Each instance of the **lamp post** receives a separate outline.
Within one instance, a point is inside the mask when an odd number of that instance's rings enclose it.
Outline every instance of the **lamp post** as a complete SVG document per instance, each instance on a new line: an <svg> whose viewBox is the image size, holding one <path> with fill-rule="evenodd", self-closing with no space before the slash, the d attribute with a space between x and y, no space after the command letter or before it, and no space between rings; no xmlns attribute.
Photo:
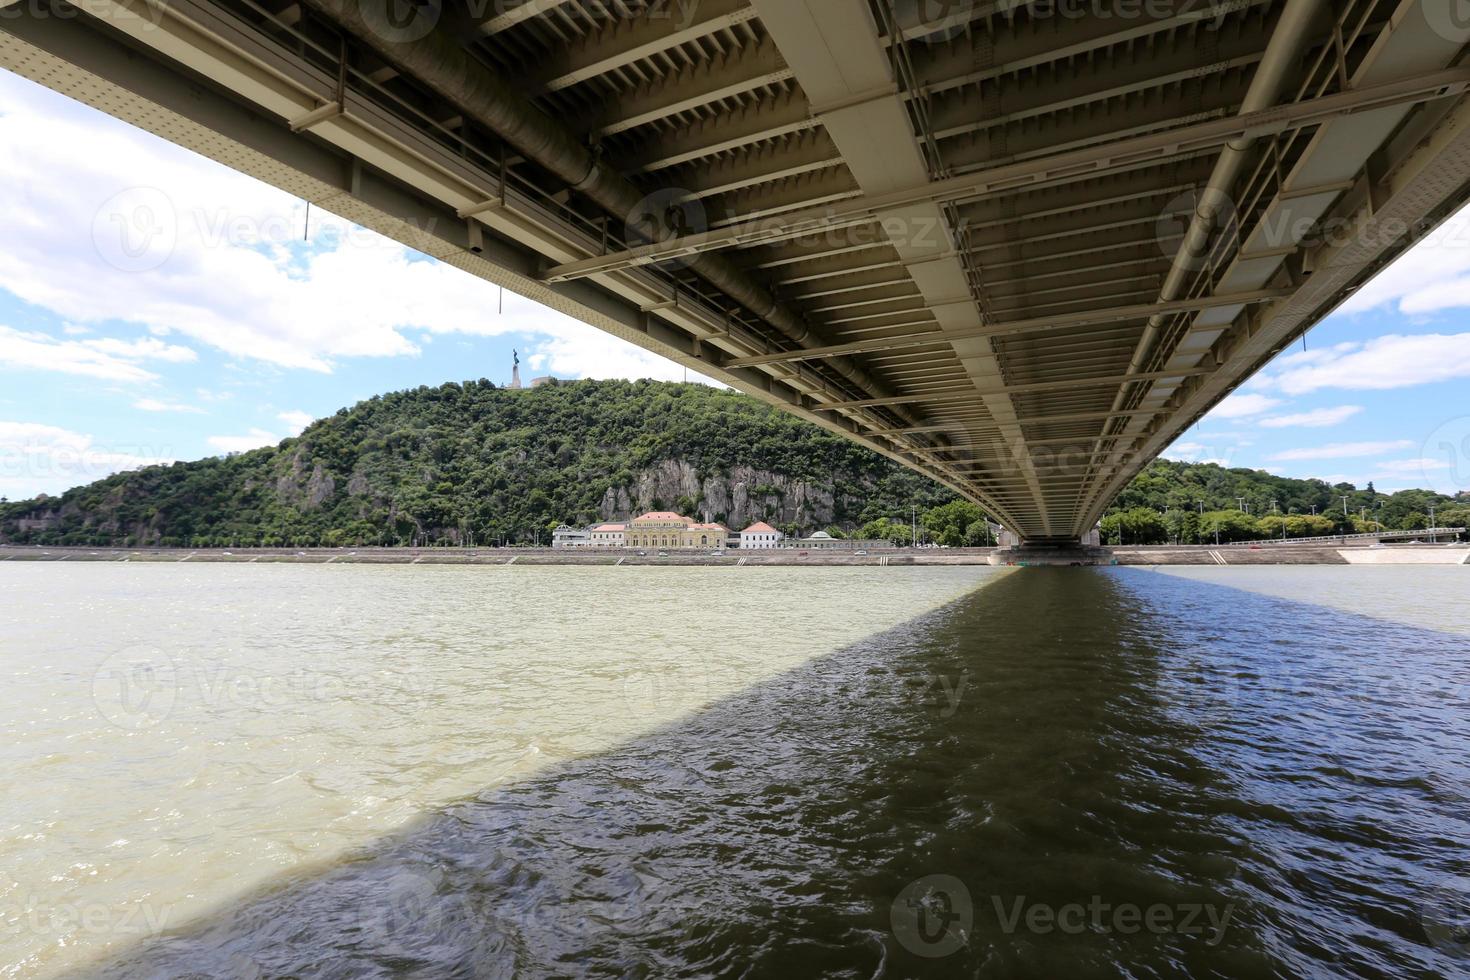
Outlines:
<svg viewBox="0 0 1470 980"><path fill-rule="evenodd" d="M1436 522L1436 508L1435 504L1431 503L1428 505L1430 521L1431 543L1437 543Z"/></svg>

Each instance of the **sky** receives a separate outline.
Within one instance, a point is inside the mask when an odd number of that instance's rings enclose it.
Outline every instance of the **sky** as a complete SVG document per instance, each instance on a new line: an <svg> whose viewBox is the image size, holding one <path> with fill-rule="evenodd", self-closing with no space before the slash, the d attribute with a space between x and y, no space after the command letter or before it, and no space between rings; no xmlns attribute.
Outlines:
<svg viewBox="0 0 1470 980"><path fill-rule="evenodd" d="M509 382L513 348L521 354L523 377L683 379L684 368L588 326L328 214L291 196L0 69L0 496L16 500L52 493L139 465L244 451L296 434L311 421L380 392L479 378ZM1467 208L1358 293L1296 348L1284 354L1180 438L1165 456L1394 489L1421 486L1449 493L1470 486L1470 215Z"/></svg>

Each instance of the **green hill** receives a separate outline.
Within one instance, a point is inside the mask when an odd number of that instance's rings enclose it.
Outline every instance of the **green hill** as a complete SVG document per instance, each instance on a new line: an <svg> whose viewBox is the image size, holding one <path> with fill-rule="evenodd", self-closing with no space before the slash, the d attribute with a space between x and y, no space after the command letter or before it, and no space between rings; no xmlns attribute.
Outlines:
<svg viewBox="0 0 1470 980"><path fill-rule="evenodd" d="M513 392L480 380L380 395L317 422L276 447L118 474L54 497L0 504L0 541L48 544L156 544L181 546L546 542L549 528L560 522L583 524L666 508L738 528L762 518L791 532L830 528L886 537L906 537L912 505L924 512L930 539L955 544L984 540L979 509L955 503L955 494L871 451L741 394L687 383L581 381ZM1274 499L1279 510L1342 516L1340 494L1348 494L1350 514L1365 508L1392 527L1424 527L1428 502L1437 501L1445 524L1467 505L1420 491L1386 495L1214 465L1157 461L1124 491L1104 527L1112 541L1121 525L1126 541L1195 539L1205 518L1229 522L1228 536L1279 535L1279 530L1220 516L1239 511L1237 497L1245 497L1253 515L1267 514Z"/></svg>
<svg viewBox="0 0 1470 980"><path fill-rule="evenodd" d="M1436 506L1436 523L1441 526L1470 526L1470 494L1454 498L1423 490L1405 490L1389 495L1377 492L1371 482L1362 490L1349 483L1330 484L1317 479L1292 479L1254 470L1156 459L1123 490L1103 521L1104 542L1149 543L1211 541L1218 530L1222 542L1282 537L1300 537L1375 530L1380 528L1414 530L1428 527L1430 504Z"/></svg>
<svg viewBox="0 0 1470 980"><path fill-rule="evenodd" d="M52 544L291 545L434 542L548 541L548 527L563 521L577 524L667 508L736 527L763 518L796 530L859 525L879 517L903 515L955 499L951 492L871 451L739 393L694 384L584 381L513 391L480 381L421 388L374 397L311 425L298 437L252 452L124 472L52 498L0 505L0 540Z"/></svg>

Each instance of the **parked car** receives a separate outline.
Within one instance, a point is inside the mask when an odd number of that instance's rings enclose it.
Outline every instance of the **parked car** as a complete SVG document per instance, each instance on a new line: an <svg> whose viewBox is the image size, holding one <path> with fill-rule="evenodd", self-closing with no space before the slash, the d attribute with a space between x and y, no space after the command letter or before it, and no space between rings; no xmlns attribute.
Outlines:
<svg viewBox="0 0 1470 980"><path fill-rule="evenodd" d="M668 557L668 552L662 550L658 552L658 557L664 558Z"/></svg>
<svg viewBox="0 0 1470 980"><path fill-rule="evenodd" d="M857 550L855 553L856 556L867 556L869 551L865 550Z"/></svg>
<svg viewBox="0 0 1470 980"><path fill-rule="evenodd" d="M711 556L717 557L721 557L725 555L725 552L722 550L715 550L710 553Z"/></svg>

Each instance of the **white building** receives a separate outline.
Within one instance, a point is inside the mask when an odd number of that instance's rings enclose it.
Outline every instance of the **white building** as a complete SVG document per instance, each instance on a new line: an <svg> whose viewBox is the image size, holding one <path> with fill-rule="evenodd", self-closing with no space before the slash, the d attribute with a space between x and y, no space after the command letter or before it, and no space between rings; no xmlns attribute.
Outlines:
<svg viewBox="0 0 1470 980"><path fill-rule="evenodd" d="M742 550L749 549L770 549L780 547L784 536L775 528L764 522L756 522L740 532L739 546Z"/></svg>
<svg viewBox="0 0 1470 980"><path fill-rule="evenodd" d="M605 523L593 526L587 530L589 548L624 548L626 538L626 523Z"/></svg>
<svg viewBox="0 0 1470 980"><path fill-rule="evenodd" d="M803 549L836 550L857 547L846 539L835 539L828 532L819 530L808 537L793 540L789 546Z"/></svg>
<svg viewBox="0 0 1470 980"><path fill-rule="evenodd" d="M852 538L834 538L828 532L820 530L805 538L789 539L784 543L783 547L807 550L828 550L865 551L892 547L891 543L886 541Z"/></svg>
<svg viewBox="0 0 1470 980"><path fill-rule="evenodd" d="M575 528L565 525L561 525L554 530L552 545L553 549L562 549L585 548L589 546L589 531Z"/></svg>

